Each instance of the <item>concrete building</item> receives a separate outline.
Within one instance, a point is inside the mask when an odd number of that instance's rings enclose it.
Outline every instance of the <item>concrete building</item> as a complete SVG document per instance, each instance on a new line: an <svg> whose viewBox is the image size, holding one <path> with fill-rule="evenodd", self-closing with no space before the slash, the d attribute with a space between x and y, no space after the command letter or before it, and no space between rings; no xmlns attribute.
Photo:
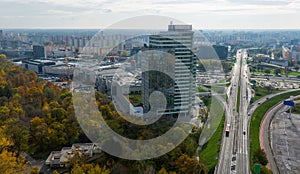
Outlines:
<svg viewBox="0 0 300 174"><path fill-rule="evenodd" d="M38 74L43 74L44 72L44 67L51 66L51 65L55 65L56 63L54 61L48 60L24 60L26 61L22 61L22 66L27 69L34 71Z"/></svg>
<svg viewBox="0 0 300 174"><path fill-rule="evenodd" d="M213 45L213 47L215 50L220 60L224 60L227 59L228 55L228 48L227 46L217 45Z"/></svg>
<svg viewBox="0 0 300 174"><path fill-rule="evenodd" d="M142 73L142 101L147 111L150 110L150 96L153 91L159 91L164 94L167 104L167 109L161 112L167 115L176 114L174 115L183 114L188 114L195 101L195 88L196 66L196 57L191 50L193 46L193 33L191 25L176 25L170 24L168 27L168 31L161 32L157 35L150 35L149 40L149 50L154 50L162 53L153 53L149 55L147 60L143 58L142 65L142 70L150 70ZM151 71L151 69L155 69L155 71Z"/></svg>
<svg viewBox="0 0 300 174"><path fill-rule="evenodd" d="M59 64L57 65L47 66L43 67L43 73L45 74L61 76L67 76L72 77L73 75L74 70L75 66L76 65L64 64Z"/></svg>
<svg viewBox="0 0 300 174"><path fill-rule="evenodd" d="M35 59L45 59L46 57L46 51L44 47L45 46L35 45L33 47L33 55Z"/></svg>
<svg viewBox="0 0 300 174"><path fill-rule="evenodd" d="M291 58L291 54L292 54L290 49L288 47L282 46L282 57L285 59L290 59Z"/></svg>
<svg viewBox="0 0 300 174"><path fill-rule="evenodd" d="M91 143L76 143L78 144L73 144L72 147L64 147L60 150L62 151L52 151L48 157L45 162L46 165L52 168L59 168L68 167L69 163L69 161L73 156L74 158L75 153L77 153L81 156L82 155L86 155L84 156L88 157L88 160L94 157L95 154L98 154L102 152L100 147L95 144Z"/></svg>
<svg viewBox="0 0 300 174"><path fill-rule="evenodd" d="M284 59L279 59L275 60L271 60L270 63L276 65L284 67L288 67L288 60Z"/></svg>

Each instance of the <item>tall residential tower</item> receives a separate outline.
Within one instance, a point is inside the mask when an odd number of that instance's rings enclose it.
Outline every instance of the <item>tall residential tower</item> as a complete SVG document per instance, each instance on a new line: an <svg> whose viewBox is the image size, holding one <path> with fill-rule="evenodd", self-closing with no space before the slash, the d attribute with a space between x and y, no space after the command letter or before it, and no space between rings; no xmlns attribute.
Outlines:
<svg viewBox="0 0 300 174"><path fill-rule="evenodd" d="M145 106L146 110L150 110L149 96L155 91L159 91L164 94L167 104L167 109L160 112L167 115L179 114L182 115L186 115L190 113L191 109L195 102L195 92L196 64L196 57L193 53L193 36L192 25L176 25L170 24L168 27L168 31L162 32L156 35L150 35L149 40L149 50L155 50L155 52L150 52L147 60L142 65L143 70L147 69L147 71L142 74L142 81L143 85L142 92L142 101Z"/></svg>

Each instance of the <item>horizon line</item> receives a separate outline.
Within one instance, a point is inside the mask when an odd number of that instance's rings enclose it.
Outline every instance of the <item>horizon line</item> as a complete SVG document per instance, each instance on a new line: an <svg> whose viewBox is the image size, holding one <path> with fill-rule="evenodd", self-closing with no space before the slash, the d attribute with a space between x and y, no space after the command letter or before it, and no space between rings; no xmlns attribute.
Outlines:
<svg viewBox="0 0 300 174"><path fill-rule="evenodd" d="M130 30L165 30L165 28L150 29L144 28L101 28L81 28L77 27L71 28L64 28L46 27L10 27L12 28L9 27L5 28L0 28L0 30L108 30ZM200 28L202 29L193 28L193 30L300 30L300 28Z"/></svg>

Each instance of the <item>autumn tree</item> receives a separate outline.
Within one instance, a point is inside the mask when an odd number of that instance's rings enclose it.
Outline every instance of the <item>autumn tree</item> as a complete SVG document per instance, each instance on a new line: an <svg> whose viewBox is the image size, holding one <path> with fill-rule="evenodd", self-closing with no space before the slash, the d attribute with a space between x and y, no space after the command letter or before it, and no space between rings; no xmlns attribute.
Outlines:
<svg viewBox="0 0 300 174"><path fill-rule="evenodd" d="M10 141L5 135L5 131L2 126L1 128L0 126L0 173L3 174L13 174L11 173L18 174L22 174L23 172L28 166L27 162L21 157L13 152L8 151L8 150L12 145L13 147L13 142Z"/></svg>
<svg viewBox="0 0 300 174"><path fill-rule="evenodd" d="M0 54L0 59L6 59L6 55L4 54Z"/></svg>
<svg viewBox="0 0 300 174"><path fill-rule="evenodd" d="M8 123L6 123L6 133L7 137L9 137L13 144L12 149L12 150L16 152L17 156L21 153L19 152L26 151L28 148L28 144L29 136L30 136L28 127L27 127L21 123L21 122L14 119L10 119Z"/></svg>
<svg viewBox="0 0 300 174"><path fill-rule="evenodd" d="M109 170L104 167L101 168L97 163L97 165L87 164L83 164L81 165L77 165L72 168L71 173L72 174L110 174L110 170Z"/></svg>
<svg viewBox="0 0 300 174"><path fill-rule="evenodd" d="M204 166L202 164L201 166L199 162L196 158L192 158L185 154L182 154L174 163L174 167L176 167L178 169L179 173L185 174L188 173L206 173L206 170Z"/></svg>

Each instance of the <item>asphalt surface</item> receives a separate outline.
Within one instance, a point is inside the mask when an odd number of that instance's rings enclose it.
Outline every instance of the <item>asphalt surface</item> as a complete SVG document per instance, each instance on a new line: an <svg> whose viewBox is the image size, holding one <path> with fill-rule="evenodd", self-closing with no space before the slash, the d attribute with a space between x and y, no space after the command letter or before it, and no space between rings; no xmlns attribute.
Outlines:
<svg viewBox="0 0 300 174"><path fill-rule="evenodd" d="M268 95L256 101L249 106L248 111L248 115L249 119L248 122L248 126L250 123L250 118L251 118L254 111L263 103L269 99L270 99L278 95L279 95L290 92L295 91L296 91L300 90L300 89L294 89L292 90L288 90L273 94ZM268 168L272 170L273 173L278 173L275 161L273 159L272 161L273 155L271 149L267 148L262 148L265 149L266 154L269 162L271 163L267 165ZM263 142L259 142L268 145L269 143L268 135L269 131L268 126L265 127L267 128L264 128L265 135L259 135L261 136L265 136ZM249 126L248 127L248 133L249 131ZM271 121L271 116L270 119ZM276 111L275 109L274 111ZM263 123L263 120L262 121ZM274 164L271 164L272 163Z"/></svg>
<svg viewBox="0 0 300 174"><path fill-rule="evenodd" d="M296 174L300 173L300 146L299 148L300 141L299 137L300 137L300 114L292 114L289 119L289 113L287 113L288 107L284 106L281 106L279 112L276 113L270 125L270 138L271 142L270 142L277 165L280 173L285 174Z"/></svg>
<svg viewBox="0 0 300 174"><path fill-rule="evenodd" d="M269 127L270 123L273 118L274 114L276 113L283 107L282 102L278 104L269 109L269 110L265 115L261 122L260 127L260 131L259 136L260 146L266 153L266 154L268 161L267 168L273 170L271 171L275 174L278 174L277 166L271 150L271 148L269 144L268 134L269 132Z"/></svg>
<svg viewBox="0 0 300 174"><path fill-rule="evenodd" d="M237 146L235 146L234 151L237 155L237 173L241 173L245 174L250 173L249 161L248 144L248 137L247 139L248 133L248 116L247 111L250 101L251 97L252 97L250 84L249 81L249 75L250 73L247 64L246 65L247 59L247 53L246 51L242 51L242 61L241 66L240 87L240 99L240 106L238 116L236 120L236 127L237 125L236 134L236 142Z"/></svg>
<svg viewBox="0 0 300 174"><path fill-rule="evenodd" d="M217 173L222 174L237 173L241 173L246 174L250 172L249 167L248 147L248 143L247 132L243 133L248 129L248 121L247 110L251 96L251 91L248 79L249 79L249 72L248 68L246 64L247 54L246 50L238 50L236 57L236 62L232 70L231 77L231 84L228 89L228 100L226 110L226 118L225 125L230 123L230 132L227 138L224 133L222 141L221 151L217 168ZM237 97L240 97L240 103L239 114L237 111ZM238 90L240 86L240 96L238 96Z"/></svg>

